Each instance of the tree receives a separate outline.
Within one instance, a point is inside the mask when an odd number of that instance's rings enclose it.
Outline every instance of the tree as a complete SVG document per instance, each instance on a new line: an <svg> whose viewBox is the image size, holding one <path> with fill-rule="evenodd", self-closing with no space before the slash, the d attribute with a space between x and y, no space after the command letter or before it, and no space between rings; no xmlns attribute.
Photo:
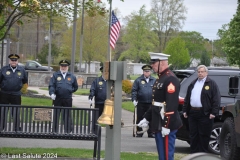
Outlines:
<svg viewBox="0 0 240 160"><path fill-rule="evenodd" d="M107 57L108 36L108 23L109 17L105 15L97 15L93 17L89 16L90 15L85 15L84 20L84 28L83 49L83 60L90 66L91 61L105 61ZM61 46L61 50L62 52L61 57L67 58L70 59L71 55L71 47L72 39L69 35L73 34L72 33L72 26L64 33L63 38L63 45ZM79 60L80 46L81 45L77 45L76 52L76 61ZM81 27L81 19L80 17L77 21L77 25ZM77 31L77 37L80 37L80 27L78 27L76 33ZM80 38L77 38L76 44L80 44ZM90 69L90 67L87 68Z"/></svg>
<svg viewBox="0 0 240 160"><path fill-rule="evenodd" d="M179 37L175 37L177 38L174 38L168 42L166 48L165 47L164 53L171 55L169 58L169 63L171 64L171 68L174 69L183 69L187 67L189 67L190 61L190 57L188 51L187 47L186 49L185 41Z"/></svg>
<svg viewBox="0 0 240 160"><path fill-rule="evenodd" d="M155 33L151 30L152 28L152 15L147 12L145 6L142 6L138 12L133 12L130 16L126 18L127 20L127 24L125 28L125 33L122 38L124 43L129 47L123 52L119 58L119 60L131 59L135 62L147 62L149 61L149 57L148 52L153 50L157 44L157 37Z"/></svg>
<svg viewBox="0 0 240 160"><path fill-rule="evenodd" d="M240 66L240 26L240 0L238 0L238 5L236 13L230 23L222 26L222 30L221 28L218 32L218 34L221 39L222 44L223 46L223 50L226 52L227 56L228 62L233 65L238 65L239 68Z"/></svg>
<svg viewBox="0 0 240 160"><path fill-rule="evenodd" d="M69 18L73 17L72 16L73 10L74 9L73 5L75 0L21 0L2 0L0 3L0 17L4 17L3 23L0 22L0 31L4 30L4 34L0 37L0 40L3 40L6 36L11 27L16 23L21 24L22 24L21 18L25 16L31 17L35 17L40 14L43 14L48 16L59 15L65 16ZM84 6L86 9L86 11L89 15L94 16L98 14L104 15L107 11L99 2L99 5L94 5L92 4L96 1L94 0L89 0L85 2ZM78 2L78 8L82 5L81 2Z"/></svg>
<svg viewBox="0 0 240 160"><path fill-rule="evenodd" d="M48 62L48 53L49 49L48 46L49 48L48 44L45 44L42 48L41 52L37 55L37 59L38 59L40 63L45 64L49 63ZM51 54L52 58L50 58L54 61L61 53L59 46L58 48L56 44L52 43L51 46Z"/></svg>
<svg viewBox="0 0 240 160"><path fill-rule="evenodd" d="M200 62L201 64L206 66L210 66L210 58L206 51L201 54Z"/></svg>
<svg viewBox="0 0 240 160"><path fill-rule="evenodd" d="M170 38L172 36L183 27L181 26L183 25L186 18L184 13L187 13L187 10L183 3L183 1L179 0L153 0L151 1L152 9L152 13L154 14L155 18L155 25L154 29L158 36L159 45L158 47L158 51L161 52L163 51L165 47L167 42Z"/></svg>
<svg viewBox="0 0 240 160"><path fill-rule="evenodd" d="M188 49L190 57L193 59L193 58L198 59L200 58L202 53L206 50L204 47L205 41L203 36L201 36L201 33L193 31L187 31L185 32L180 32L179 36L185 41L186 48Z"/></svg>

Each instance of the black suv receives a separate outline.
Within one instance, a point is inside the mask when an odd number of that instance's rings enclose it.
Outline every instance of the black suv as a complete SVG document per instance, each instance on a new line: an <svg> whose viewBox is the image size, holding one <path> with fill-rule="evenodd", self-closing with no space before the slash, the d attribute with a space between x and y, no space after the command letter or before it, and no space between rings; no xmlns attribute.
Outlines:
<svg viewBox="0 0 240 160"><path fill-rule="evenodd" d="M228 92L229 78L231 76L239 76L240 74L240 69L222 68L210 68L209 66L208 71L208 76L216 82L219 88L221 96L221 105L219 109L219 115L215 117L209 144L209 151L216 154L220 154L219 142L219 138L223 121L221 117L222 115L222 111L224 110L225 106L229 104L233 104L235 102L235 98L238 98L240 98L240 93L239 95L238 93L234 99L234 97L229 96ZM180 70L175 70L174 72L179 79L181 83L181 87L179 96L183 98L186 96L188 86L193 80L197 78L197 71L193 68L194 69ZM189 135L188 121L187 119L183 117L182 107L183 103L179 103L179 111L181 118L183 122L183 127L180 128L177 133L177 139L183 140L188 142L189 143L190 142ZM182 100L179 102L183 102Z"/></svg>

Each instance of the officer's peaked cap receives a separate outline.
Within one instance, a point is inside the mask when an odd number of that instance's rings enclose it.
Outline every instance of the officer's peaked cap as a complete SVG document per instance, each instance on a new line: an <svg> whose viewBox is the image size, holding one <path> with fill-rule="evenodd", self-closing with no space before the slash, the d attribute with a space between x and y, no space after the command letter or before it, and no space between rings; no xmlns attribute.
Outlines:
<svg viewBox="0 0 240 160"><path fill-rule="evenodd" d="M157 61L169 60L168 59L168 58L170 55L162 53L157 53L149 52L149 54L151 59L151 63L153 63Z"/></svg>
<svg viewBox="0 0 240 160"><path fill-rule="evenodd" d="M151 70L153 68L149 65L144 65L143 67L142 65L142 70L146 71L147 70Z"/></svg>
<svg viewBox="0 0 240 160"><path fill-rule="evenodd" d="M61 60L59 63L60 66L69 66L70 64L71 63L66 60Z"/></svg>
<svg viewBox="0 0 240 160"><path fill-rule="evenodd" d="M13 60L17 60L21 57L19 55L15 54L10 54L8 57L9 59Z"/></svg>

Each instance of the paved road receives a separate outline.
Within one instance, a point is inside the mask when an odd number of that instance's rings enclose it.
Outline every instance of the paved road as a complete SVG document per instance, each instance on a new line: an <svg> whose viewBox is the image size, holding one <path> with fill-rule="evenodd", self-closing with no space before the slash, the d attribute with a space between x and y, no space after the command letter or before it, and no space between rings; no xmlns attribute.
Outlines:
<svg viewBox="0 0 240 160"><path fill-rule="evenodd" d="M48 140L40 139L42 140L34 139L23 139L17 138L19 139L9 138L0 138L0 148L3 147L19 147L17 148L25 147L23 148L28 147L32 148L36 147L47 148L78 148L93 149L93 142L91 141L87 141L59 140L52 140L46 139ZM122 128L121 131L121 151L126 152L157 152L155 143L155 139L151 138L147 138L146 132L142 138L136 138L132 137L132 128ZM88 96L84 96L74 95L73 100L73 105L77 107L85 107L83 108L89 107ZM189 146L186 142L178 140L176 140L176 152L181 153L189 153ZM131 112L124 110L122 110L122 118L124 122L125 125L131 125L132 123L133 114ZM101 150L105 150L105 128L102 128L102 139ZM29 87L30 90L34 90L38 91L39 94L44 94L48 96L48 91L42 90L36 87Z"/></svg>

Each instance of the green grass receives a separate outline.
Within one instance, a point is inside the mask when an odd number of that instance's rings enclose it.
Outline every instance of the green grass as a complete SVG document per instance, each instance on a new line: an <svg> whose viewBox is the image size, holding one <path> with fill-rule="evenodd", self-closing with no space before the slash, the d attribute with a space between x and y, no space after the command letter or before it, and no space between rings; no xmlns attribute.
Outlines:
<svg viewBox="0 0 240 160"><path fill-rule="evenodd" d="M0 154L6 153L4 154L14 155L21 154L25 153L25 155L31 154L33 155L37 154L38 155L44 156L44 154L49 153L47 154L51 153L51 155L59 157L63 157L80 158L92 158L93 150L87 149L82 149L62 148L18 148L6 147L2 147L4 148L0 148ZM134 153L126 152L121 152L120 157L121 160L156 160L159 158L158 157L157 153L153 152L147 152L149 153L143 152ZM179 160L185 156L187 155L185 154L181 154L177 153L176 155L175 153L175 160ZM103 151L101 151L101 158L104 158L105 156L105 152Z"/></svg>
<svg viewBox="0 0 240 160"><path fill-rule="evenodd" d="M131 112L134 112L134 106L132 102L130 101L124 101L126 102L122 102L122 108Z"/></svg>
<svg viewBox="0 0 240 160"><path fill-rule="evenodd" d="M36 98L26 97L22 96L22 105L27 106L52 106L52 101L49 97L49 99L41 98Z"/></svg>

